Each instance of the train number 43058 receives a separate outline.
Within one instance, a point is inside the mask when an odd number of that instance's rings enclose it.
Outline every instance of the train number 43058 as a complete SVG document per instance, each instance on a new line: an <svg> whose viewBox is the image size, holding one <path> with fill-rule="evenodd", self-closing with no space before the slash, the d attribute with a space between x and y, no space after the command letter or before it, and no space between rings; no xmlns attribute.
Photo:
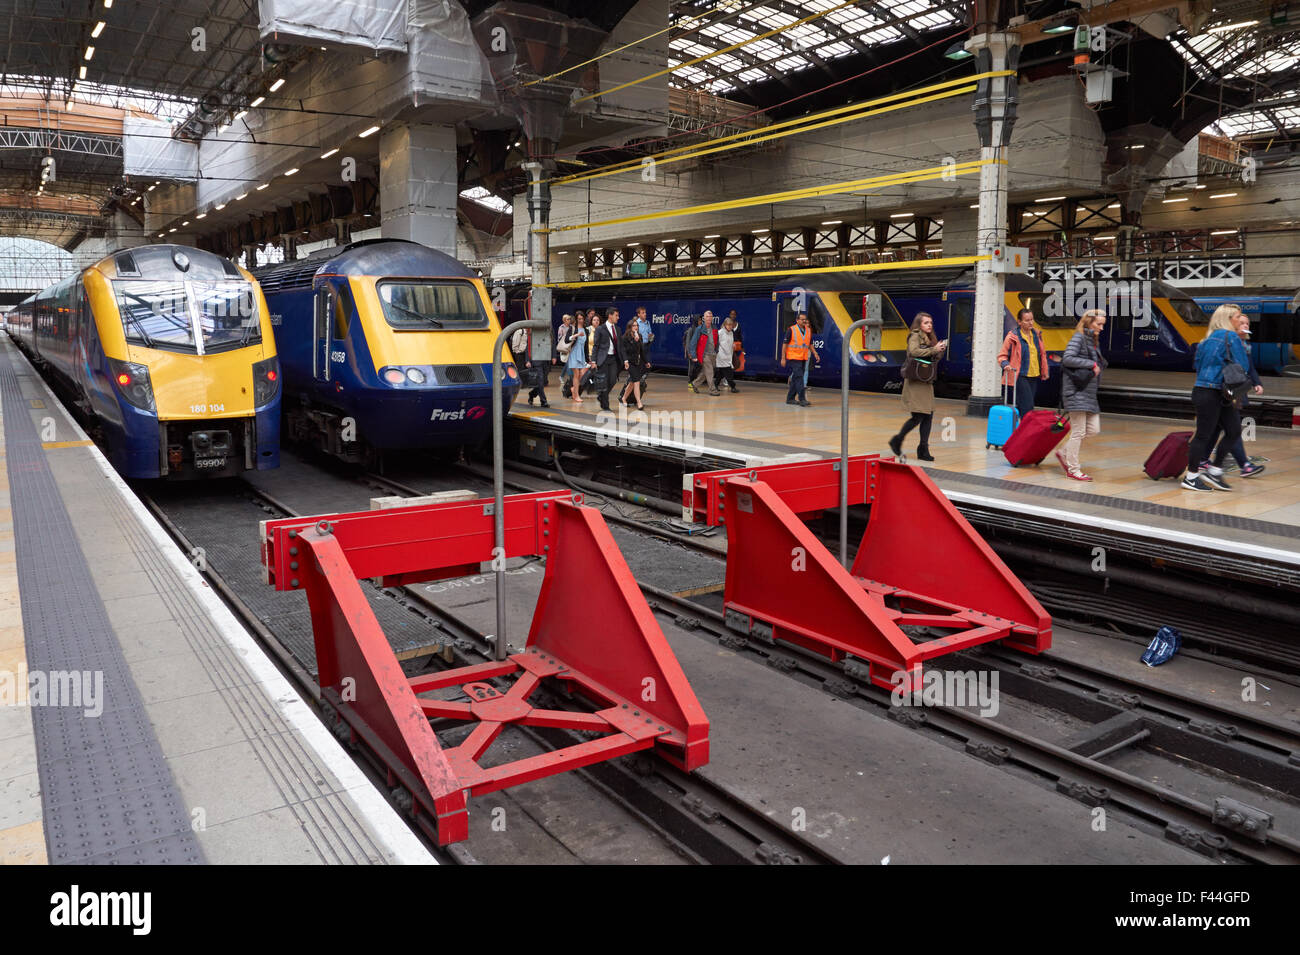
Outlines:
<svg viewBox="0 0 1300 955"><path fill-rule="evenodd" d="M220 413L224 413L224 404L210 404L208 405L190 405L190 412L195 414Z"/></svg>

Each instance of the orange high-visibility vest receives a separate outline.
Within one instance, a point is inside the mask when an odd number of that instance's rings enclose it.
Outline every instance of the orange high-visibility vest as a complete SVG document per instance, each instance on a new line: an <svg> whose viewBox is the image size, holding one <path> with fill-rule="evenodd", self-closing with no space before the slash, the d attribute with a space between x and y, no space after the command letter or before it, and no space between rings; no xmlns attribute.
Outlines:
<svg viewBox="0 0 1300 955"><path fill-rule="evenodd" d="M806 331L796 324L790 327L791 335L790 341L786 348L786 360L808 360L811 341L811 326Z"/></svg>

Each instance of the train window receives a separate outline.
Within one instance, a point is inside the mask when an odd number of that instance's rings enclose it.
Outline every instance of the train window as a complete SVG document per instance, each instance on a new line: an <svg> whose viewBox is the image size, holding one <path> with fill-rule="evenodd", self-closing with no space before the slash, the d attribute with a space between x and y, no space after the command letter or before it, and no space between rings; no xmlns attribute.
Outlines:
<svg viewBox="0 0 1300 955"><path fill-rule="evenodd" d="M888 295L882 297L882 329L901 329L906 327L905 321ZM850 321L857 321L864 318L864 305L865 293L840 293L840 300L849 317Z"/></svg>
<svg viewBox="0 0 1300 955"><path fill-rule="evenodd" d="M342 294L337 289L331 288L331 294L333 301L333 336L336 341L344 341L347 337L351 316L350 299Z"/></svg>
<svg viewBox="0 0 1300 955"><path fill-rule="evenodd" d="M969 336L971 332L974 302L972 297L958 296L950 300L950 320L949 337Z"/></svg>
<svg viewBox="0 0 1300 955"><path fill-rule="evenodd" d="M379 283L378 290L385 317L389 325L395 329L416 331L450 329L454 330L487 328L488 319L477 287L470 282L449 280L397 281L384 280Z"/></svg>
<svg viewBox="0 0 1300 955"><path fill-rule="evenodd" d="M205 351L217 351L240 347L261 342L261 329L256 295L252 286L246 281L191 281L189 285L189 292L195 304Z"/></svg>
<svg viewBox="0 0 1300 955"><path fill-rule="evenodd" d="M1171 306L1183 321L1190 326L1208 326L1211 317L1191 298L1180 298L1170 297L1169 302Z"/></svg>
<svg viewBox="0 0 1300 955"><path fill-rule="evenodd" d="M1068 307L1046 307L1050 297L1046 292L1035 292L1033 293L1020 293L1021 308L1028 308L1033 312L1035 321L1039 328L1073 328L1077 323L1077 318ZM1062 304L1059 298L1053 304L1054 306Z"/></svg>
<svg viewBox="0 0 1300 955"><path fill-rule="evenodd" d="M139 343L149 347L160 347L181 350L195 350L195 334L189 311L185 283L138 280L114 280L113 286L127 341Z"/></svg>
<svg viewBox="0 0 1300 955"><path fill-rule="evenodd" d="M813 334L821 334L825 321L825 312L818 299L817 293L805 290L795 290L787 292L778 292L780 307L782 337L788 328L796 323L800 307L807 312Z"/></svg>

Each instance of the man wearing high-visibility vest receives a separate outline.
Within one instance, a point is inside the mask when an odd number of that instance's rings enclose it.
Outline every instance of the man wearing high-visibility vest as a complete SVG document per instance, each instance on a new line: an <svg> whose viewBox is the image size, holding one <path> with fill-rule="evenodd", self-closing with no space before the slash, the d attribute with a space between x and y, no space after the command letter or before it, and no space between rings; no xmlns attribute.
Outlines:
<svg viewBox="0 0 1300 955"><path fill-rule="evenodd" d="M788 329L782 352L781 365L790 369L789 385L786 403L792 405L796 404L806 407L812 404L806 399L805 388L805 369L810 355L815 362L820 362L820 357L812 343L812 332L807 313L801 311L797 317L797 323Z"/></svg>

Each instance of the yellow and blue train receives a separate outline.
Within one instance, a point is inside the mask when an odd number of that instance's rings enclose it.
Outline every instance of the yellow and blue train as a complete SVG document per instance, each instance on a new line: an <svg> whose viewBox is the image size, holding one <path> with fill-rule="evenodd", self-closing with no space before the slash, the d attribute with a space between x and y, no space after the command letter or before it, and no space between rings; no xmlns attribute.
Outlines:
<svg viewBox="0 0 1300 955"><path fill-rule="evenodd" d="M284 374L286 435L348 461L372 463L385 451L473 445L491 434L492 347L501 329L481 278L454 258L414 242L374 238L315 253L305 258L255 270L268 302ZM503 362L503 397L507 409L519 389L518 373L513 362Z"/></svg>
<svg viewBox="0 0 1300 955"><path fill-rule="evenodd" d="M237 475L244 470L273 468L279 465L280 371L266 304L252 276L231 262L208 252L175 245L153 245L118 251L22 302L6 317L10 335L33 360L48 369L96 435L113 465L124 477L182 479Z"/></svg>

